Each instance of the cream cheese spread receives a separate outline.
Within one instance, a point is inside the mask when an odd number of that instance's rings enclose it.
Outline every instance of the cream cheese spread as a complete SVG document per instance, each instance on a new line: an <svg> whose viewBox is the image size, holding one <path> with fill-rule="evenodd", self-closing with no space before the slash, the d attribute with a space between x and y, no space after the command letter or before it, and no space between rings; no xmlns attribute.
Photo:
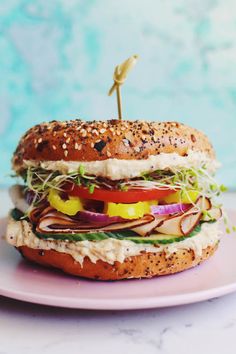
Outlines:
<svg viewBox="0 0 236 354"><path fill-rule="evenodd" d="M177 168L186 168L193 167L198 168L204 165L210 173L214 173L215 171L220 165L218 161L210 159L205 153L189 150L187 156L181 156L176 153L162 153L158 155L152 155L145 159L140 160L110 159L99 161L66 161L62 160L56 161L46 161L24 160L23 164L25 168L30 167L41 167L47 170L58 171L64 174L74 172L79 170L79 166L82 164L87 174L109 178L113 180L138 177L141 173L154 171L158 169L163 170L167 169L170 170L174 170Z"/></svg>
<svg viewBox="0 0 236 354"><path fill-rule="evenodd" d="M12 245L18 247L23 246L27 246L34 249L53 250L71 255L74 259L82 265L83 261L86 256L94 263L98 260L102 260L112 265L116 261L123 262L126 258L140 254L144 252L148 252L155 253L165 251L167 256L167 257L180 249L188 250L190 249L194 251L197 256L201 256L202 250L217 243L220 237L220 232L218 229L218 223L203 223L201 230L197 235L180 242L176 242L168 245L159 245L157 246L145 244L137 244L131 241L119 240L110 238L105 240L97 241L91 241L69 242L57 240L43 240L36 237L31 228L30 223L24 220L22 221L16 221L10 218L7 230L6 237L7 242Z"/></svg>

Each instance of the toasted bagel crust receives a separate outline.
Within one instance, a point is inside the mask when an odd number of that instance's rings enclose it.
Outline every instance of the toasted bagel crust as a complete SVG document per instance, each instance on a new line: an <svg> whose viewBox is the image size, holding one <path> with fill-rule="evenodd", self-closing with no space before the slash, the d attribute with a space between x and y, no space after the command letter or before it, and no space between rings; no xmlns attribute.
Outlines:
<svg viewBox="0 0 236 354"><path fill-rule="evenodd" d="M58 268L66 273L81 277L100 280L115 280L135 278L149 278L157 276L172 274L191 268L199 264L213 255L217 248L218 244L217 242L214 246L209 246L203 250L201 256L196 256L193 250L179 250L167 258L165 252L157 253L146 253L136 256L129 257L122 263L116 261L113 265L100 260L95 263L91 262L88 257L85 258L82 266L77 262L70 255L52 250L48 250L32 249L26 246L19 247L18 249L25 258L33 262L48 267Z"/></svg>
<svg viewBox="0 0 236 354"><path fill-rule="evenodd" d="M120 159L135 160L146 159L151 155L157 155L161 153L177 153L182 156L185 156L189 150L204 152L209 157L214 159L215 156L213 148L207 137L200 131L177 122L156 122L134 121L121 121L117 120L99 121L88 122L79 120L73 120L62 122L54 121L37 125L28 130L21 139L12 159L13 169L17 171L23 170L23 160L46 161L99 161L113 158Z"/></svg>

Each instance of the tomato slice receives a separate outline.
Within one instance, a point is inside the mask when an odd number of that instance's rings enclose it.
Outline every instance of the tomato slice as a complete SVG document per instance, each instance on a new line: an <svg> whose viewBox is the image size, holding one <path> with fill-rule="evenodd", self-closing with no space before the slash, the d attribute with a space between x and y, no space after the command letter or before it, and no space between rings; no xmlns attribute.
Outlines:
<svg viewBox="0 0 236 354"><path fill-rule="evenodd" d="M156 200L161 199L176 192L170 189L158 189L146 190L130 189L127 191L107 190L105 189L95 188L93 193L89 192L88 188L75 185L73 185L72 189L68 191L68 194L75 196L86 199L97 200L106 202L123 203L133 203L143 201Z"/></svg>

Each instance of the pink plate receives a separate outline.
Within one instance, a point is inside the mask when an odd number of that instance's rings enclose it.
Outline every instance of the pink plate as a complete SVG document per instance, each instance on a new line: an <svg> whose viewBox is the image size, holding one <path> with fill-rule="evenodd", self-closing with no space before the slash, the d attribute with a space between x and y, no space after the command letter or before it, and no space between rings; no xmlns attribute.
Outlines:
<svg viewBox="0 0 236 354"><path fill-rule="evenodd" d="M0 267L1 271L0 284L0 295L29 302L62 307L85 309L110 310L139 309L171 306L192 303L224 295L236 290L236 238L234 234L224 236L217 252L210 260L199 266L192 269L175 275L165 276L158 278L139 280L131 280L112 282L89 281L66 275L62 273L30 264L22 259L13 247L8 246L3 239L0 239ZM4 234L6 219L0 221L1 235ZM236 212L230 212L230 219L236 221Z"/></svg>

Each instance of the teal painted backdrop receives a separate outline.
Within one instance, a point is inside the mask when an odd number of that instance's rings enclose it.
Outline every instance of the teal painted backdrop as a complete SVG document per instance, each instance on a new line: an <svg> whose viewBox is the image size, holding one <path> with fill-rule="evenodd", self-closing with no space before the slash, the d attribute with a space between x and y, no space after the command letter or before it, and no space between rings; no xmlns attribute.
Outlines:
<svg viewBox="0 0 236 354"><path fill-rule="evenodd" d="M18 140L23 132L32 125L46 120L57 119L61 120L78 117L86 119L110 118L116 116L116 107L115 98L106 96L110 85L114 66L133 54L140 54L140 59L136 67L130 74L128 80L123 89L125 116L130 119L144 118L151 120L178 120L203 130L208 134L216 148L218 157L224 163L224 168L219 177L233 189L236 185L236 18L235 0L163 0L92 0L88 1L70 0L47 1L43 0L0 0L0 119L1 185L9 183L11 179L4 177L9 173L10 165L9 160Z"/></svg>

